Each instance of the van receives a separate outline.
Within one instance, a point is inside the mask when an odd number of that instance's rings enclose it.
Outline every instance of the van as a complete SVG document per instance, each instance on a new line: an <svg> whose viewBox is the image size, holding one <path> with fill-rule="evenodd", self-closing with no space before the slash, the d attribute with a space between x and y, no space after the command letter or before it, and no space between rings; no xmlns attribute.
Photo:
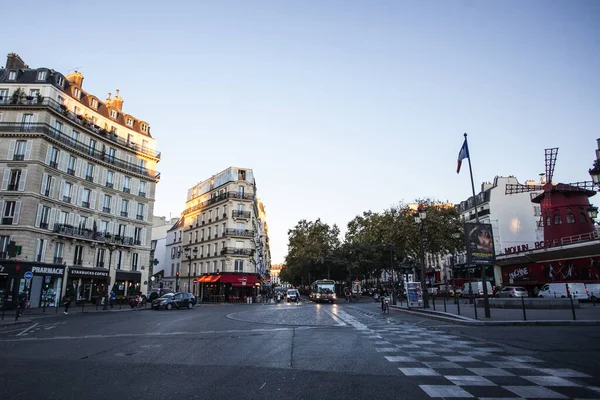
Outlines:
<svg viewBox="0 0 600 400"><path fill-rule="evenodd" d="M568 298L570 292L573 298L573 299L584 300L588 299L586 288L584 283L548 283L543 285L538 294L538 297L545 298ZM567 290L567 284L569 288L569 293Z"/></svg>
<svg viewBox="0 0 600 400"><path fill-rule="evenodd" d="M469 286L471 286L472 292L474 297L483 297L483 285L481 281L474 281L470 282L466 282L462 287L460 297L469 297ZM490 281L486 282L488 296L491 297L493 296L493 291Z"/></svg>

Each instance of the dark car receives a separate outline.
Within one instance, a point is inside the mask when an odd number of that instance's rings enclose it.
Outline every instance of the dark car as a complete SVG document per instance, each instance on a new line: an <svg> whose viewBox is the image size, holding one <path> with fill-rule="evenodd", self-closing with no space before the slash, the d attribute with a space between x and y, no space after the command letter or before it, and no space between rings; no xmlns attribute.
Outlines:
<svg viewBox="0 0 600 400"><path fill-rule="evenodd" d="M148 292L147 297L149 301L153 301L158 298L164 296L164 295L169 293L173 293L173 290L172 290L168 288L156 288L152 289Z"/></svg>
<svg viewBox="0 0 600 400"><path fill-rule="evenodd" d="M157 310L162 309L166 309L168 310L184 308L192 309L196 304L196 300L195 296L191 293L169 293L164 296L154 300L152 303L152 308Z"/></svg>

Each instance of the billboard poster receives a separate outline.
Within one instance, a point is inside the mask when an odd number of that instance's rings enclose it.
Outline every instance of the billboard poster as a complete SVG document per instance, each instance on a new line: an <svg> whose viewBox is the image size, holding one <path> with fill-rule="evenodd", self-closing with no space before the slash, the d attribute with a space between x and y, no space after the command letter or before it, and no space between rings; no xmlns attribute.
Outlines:
<svg viewBox="0 0 600 400"><path fill-rule="evenodd" d="M477 223L466 223L465 228L467 256L467 263L479 265L494 265L494 248L492 226L491 224Z"/></svg>
<svg viewBox="0 0 600 400"><path fill-rule="evenodd" d="M420 282L405 282L405 289L407 294L407 298L409 307L420 304L422 301L422 292Z"/></svg>

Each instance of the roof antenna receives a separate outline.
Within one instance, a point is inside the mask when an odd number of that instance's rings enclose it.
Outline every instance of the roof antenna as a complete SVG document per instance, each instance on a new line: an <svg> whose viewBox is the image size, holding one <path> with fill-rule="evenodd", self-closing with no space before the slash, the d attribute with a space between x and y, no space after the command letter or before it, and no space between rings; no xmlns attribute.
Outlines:
<svg viewBox="0 0 600 400"><path fill-rule="evenodd" d="M77 66L79 67L76 67L67 71L67 75L72 71L76 71L81 68L83 67L81 66Z"/></svg>

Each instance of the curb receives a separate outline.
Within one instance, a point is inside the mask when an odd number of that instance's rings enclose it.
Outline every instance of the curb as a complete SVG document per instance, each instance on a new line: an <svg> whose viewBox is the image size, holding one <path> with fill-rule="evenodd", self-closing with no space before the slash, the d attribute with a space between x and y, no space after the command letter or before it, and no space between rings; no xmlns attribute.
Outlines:
<svg viewBox="0 0 600 400"><path fill-rule="evenodd" d="M600 326L600 320L518 320L496 321L489 321L477 320L470 318L442 312L434 311L429 311L414 309L408 309L396 306L390 306L390 310L401 312L416 316L439 320L459 325L482 326Z"/></svg>

